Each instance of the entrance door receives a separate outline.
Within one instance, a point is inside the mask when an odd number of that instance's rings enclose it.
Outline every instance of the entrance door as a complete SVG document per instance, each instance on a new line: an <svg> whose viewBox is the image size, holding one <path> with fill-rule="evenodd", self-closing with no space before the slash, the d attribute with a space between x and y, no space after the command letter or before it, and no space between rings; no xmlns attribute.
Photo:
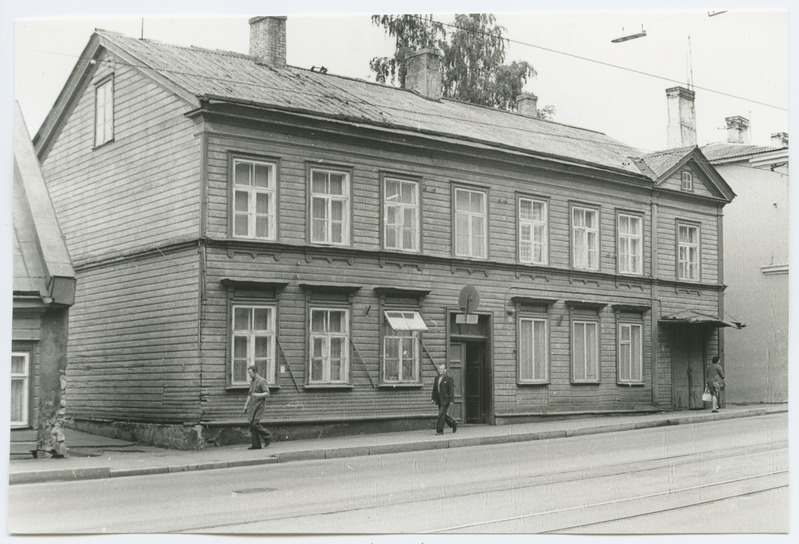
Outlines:
<svg viewBox="0 0 799 544"><path fill-rule="evenodd" d="M485 409L486 401L486 391L487 381L485 373L485 345L481 342L466 342L464 374L464 422L469 423L486 423Z"/></svg>
<svg viewBox="0 0 799 544"><path fill-rule="evenodd" d="M704 330L698 326L674 326L672 367L673 401L674 409L703 409L704 405L701 399L704 388Z"/></svg>

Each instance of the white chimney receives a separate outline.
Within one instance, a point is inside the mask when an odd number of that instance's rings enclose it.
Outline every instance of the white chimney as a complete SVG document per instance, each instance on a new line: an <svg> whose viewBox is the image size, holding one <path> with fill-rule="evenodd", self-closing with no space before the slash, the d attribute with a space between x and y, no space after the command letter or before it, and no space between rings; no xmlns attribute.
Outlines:
<svg viewBox="0 0 799 544"><path fill-rule="evenodd" d="M750 143L749 138L749 120L740 116L725 117L727 132L727 143L738 144L746 144Z"/></svg>
<svg viewBox="0 0 799 544"><path fill-rule="evenodd" d="M250 19L250 43L249 52L250 56L255 57L258 63L280 68L286 67L286 16L258 16Z"/></svg>
<svg viewBox="0 0 799 544"><path fill-rule="evenodd" d="M430 48L423 48L407 55L405 61L406 70L404 87L424 97L435 100L439 100L442 96L441 63L442 54L438 50Z"/></svg>
<svg viewBox="0 0 799 544"><path fill-rule="evenodd" d="M771 145L774 147L787 148L789 144L788 139L788 133L784 132L775 133L771 134Z"/></svg>
<svg viewBox="0 0 799 544"><path fill-rule="evenodd" d="M667 148L673 148L691 146L695 146L697 141L696 134L696 126L694 102L695 92L682 87L674 87L666 90L668 114L667 139Z"/></svg>
<svg viewBox="0 0 799 544"><path fill-rule="evenodd" d="M521 115L533 118L538 118L537 102L538 98L535 94L529 92L525 92L516 97L516 104L518 112Z"/></svg>

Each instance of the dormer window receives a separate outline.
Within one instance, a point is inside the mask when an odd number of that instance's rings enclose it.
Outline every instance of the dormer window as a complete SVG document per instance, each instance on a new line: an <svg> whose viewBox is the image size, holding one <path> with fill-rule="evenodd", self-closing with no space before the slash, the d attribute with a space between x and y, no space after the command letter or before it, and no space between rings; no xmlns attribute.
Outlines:
<svg viewBox="0 0 799 544"><path fill-rule="evenodd" d="M688 191L693 192L694 188L693 177L692 173L687 171L681 172L681 189L684 191Z"/></svg>
<svg viewBox="0 0 799 544"><path fill-rule="evenodd" d="M113 77L109 77L98 84L95 88L95 135L94 146L98 147L114 139L114 122L113 115L114 111L113 82Z"/></svg>

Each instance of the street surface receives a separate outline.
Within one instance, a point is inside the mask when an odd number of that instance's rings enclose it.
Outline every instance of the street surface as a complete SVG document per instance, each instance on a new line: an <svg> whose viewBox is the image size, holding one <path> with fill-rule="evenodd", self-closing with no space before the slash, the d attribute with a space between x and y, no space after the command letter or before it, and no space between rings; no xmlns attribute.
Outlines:
<svg viewBox="0 0 799 544"><path fill-rule="evenodd" d="M12 533L206 533L315 534L364 533L573 533L608 534L783 533L788 531L788 414L775 415L540 441L228 469L84 481L10 486L9 493L9 528Z"/></svg>

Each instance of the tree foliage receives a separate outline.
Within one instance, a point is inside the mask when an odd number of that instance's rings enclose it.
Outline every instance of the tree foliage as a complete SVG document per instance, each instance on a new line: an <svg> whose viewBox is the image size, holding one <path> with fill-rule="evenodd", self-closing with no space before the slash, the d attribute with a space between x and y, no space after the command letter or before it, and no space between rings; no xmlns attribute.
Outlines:
<svg viewBox="0 0 799 544"><path fill-rule="evenodd" d="M521 93L526 82L538 74L533 66L525 61L515 61L505 65L505 28L496 24L493 14L456 14L449 34L445 25L433 19L432 15L372 15L372 21L374 25L383 27L387 34L395 39L395 52L393 57L375 57L370 62L370 69L375 73L377 82L405 85L405 71L404 60L407 54L424 47L439 49L443 54L442 88L444 96L475 104L511 111L516 110L516 97ZM542 117L551 117L554 110L550 105L539 111Z"/></svg>

